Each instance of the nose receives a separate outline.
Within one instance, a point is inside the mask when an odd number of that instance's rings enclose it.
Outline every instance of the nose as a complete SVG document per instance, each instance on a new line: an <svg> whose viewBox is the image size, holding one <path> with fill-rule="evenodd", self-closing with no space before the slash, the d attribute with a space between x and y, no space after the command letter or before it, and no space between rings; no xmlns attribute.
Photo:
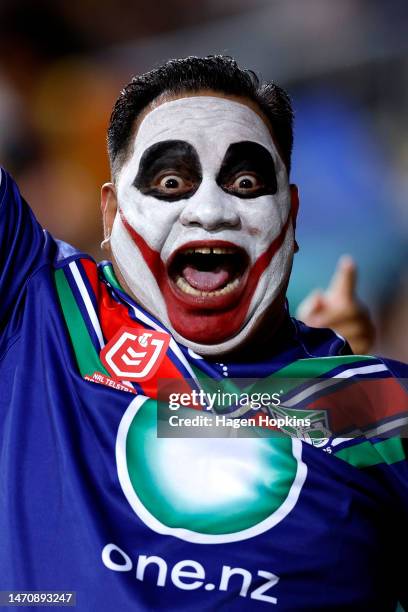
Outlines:
<svg viewBox="0 0 408 612"><path fill-rule="evenodd" d="M189 199L180 216L180 222L186 226L199 226L206 230L211 231L227 228L236 228L240 226L240 218L235 206L234 197L225 193L214 181L212 185L206 185L202 183L198 191Z"/></svg>

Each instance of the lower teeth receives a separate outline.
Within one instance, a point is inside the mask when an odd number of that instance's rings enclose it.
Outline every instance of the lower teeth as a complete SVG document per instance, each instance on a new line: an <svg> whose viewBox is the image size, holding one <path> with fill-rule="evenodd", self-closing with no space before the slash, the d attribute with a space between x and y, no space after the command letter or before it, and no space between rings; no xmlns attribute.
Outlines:
<svg viewBox="0 0 408 612"><path fill-rule="evenodd" d="M201 291L193 287L182 277L178 276L176 279L176 286L184 292L191 295L203 297L224 295L229 293L235 289L239 284L239 279L237 278L229 283L221 289L213 291Z"/></svg>

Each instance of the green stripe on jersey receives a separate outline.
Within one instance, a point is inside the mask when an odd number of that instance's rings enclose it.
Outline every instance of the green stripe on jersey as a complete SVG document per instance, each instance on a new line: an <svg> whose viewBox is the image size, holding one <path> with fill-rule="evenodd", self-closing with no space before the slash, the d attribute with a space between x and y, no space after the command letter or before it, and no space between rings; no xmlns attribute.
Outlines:
<svg viewBox="0 0 408 612"><path fill-rule="evenodd" d="M226 378L218 381L211 378L200 369L197 365L191 364L193 370L202 387L207 391L214 391L220 387L224 393L228 393L234 392L239 394L243 392L252 393L268 393L277 392L284 394L289 392L306 382L311 382L310 379L316 379L316 384L319 383L319 377L327 374L336 368L342 366L351 366L356 363L367 362L374 362L378 360L370 356L353 355L347 356L320 357L316 358L300 359L285 366L272 374L253 383L243 389L240 388L234 384L233 379ZM341 377L337 380L341 383ZM330 389L327 393L333 392ZM350 377L350 381L354 380Z"/></svg>
<svg viewBox="0 0 408 612"><path fill-rule="evenodd" d="M113 269L112 265L107 264L102 266L102 271L105 277L110 284L115 288L123 292L124 292L124 290L117 279Z"/></svg>
<svg viewBox="0 0 408 612"><path fill-rule="evenodd" d="M400 438L394 437L375 443L367 441L342 449L332 454L357 468L364 468L384 463L389 465L405 459L406 455Z"/></svg>
<svg viewBox="0 0 408 612"><path fill-rule="evenodd" d="M59 269L55 271L55 279L57 291L62 309L73 347L78 367L82 376L87 376L91 377L95 372L99 372L109 376L109 374L102 364L98 354L93 344L89 333L72 291L66 278L63 269Z"/></svg>
<svg viewBox="0 0 408 612"><path fill-rule="evenodd" d="M355 363L364 361L368 362L373 361L377 361L377 359L373 357L365 355L351 355L347 356L314 357L314 358L301 359L289 364L273 374L272 377L279 377L296 378L300 377L305 378L311 378L318 377L334 369L343 365L351 365Z"/></svg>

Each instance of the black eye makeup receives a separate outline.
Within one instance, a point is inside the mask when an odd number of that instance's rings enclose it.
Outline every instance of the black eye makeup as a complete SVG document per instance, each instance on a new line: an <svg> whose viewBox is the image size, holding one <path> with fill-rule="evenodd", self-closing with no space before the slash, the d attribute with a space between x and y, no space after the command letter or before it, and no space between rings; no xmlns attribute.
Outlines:
<svg viewBox="0 0 408 612"><path fill-rule="evenodd" d="M197 154L193 146L186 141L176 140L168 140L159 142L146 149L141 158L138 172L133 184L143 195L149 195L161 200L172 201L189 198L197 191L202 179L201 165Z"/></svg>
<svg viewBox="0 0 408 612"><path fill-rule="evenodd" d="M269 151L261 145L257 143L249 141L243 141L230 145L226 153L216 180L217 184L226 192L241 198L254 198L263 195L275 194L277 190L277 182L274 161Z"/></svg>

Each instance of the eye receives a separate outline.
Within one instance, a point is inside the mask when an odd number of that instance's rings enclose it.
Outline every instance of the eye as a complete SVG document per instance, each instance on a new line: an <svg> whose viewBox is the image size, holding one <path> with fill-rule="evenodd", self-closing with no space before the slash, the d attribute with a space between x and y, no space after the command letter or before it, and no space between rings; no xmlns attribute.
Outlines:
<svg viewBox="0 0 408 612"><path fill-rule="evenodd" d="M154 181L155 187L161 194L166 195L181 195L190 191L192 187L192 182L173 172L173 173L162 174Z"/></svg>
<svg viewBox="0 0 408 612"><path fill-rule="evenodd" d="M183 185L183 181L179 176L175 175L169 175L162 177L160 181L158 186L162 189L169 190L176 190L182 187Z"/></svg>
<svg viewBox="0 0 408 612"><path fill-rule="evenodd" d="M229 186L229 190L237 193L244 194L248 194L255 193L265 185L263 183L257 175L249 174L241 174L235 177L233 181Z"/></svg>

